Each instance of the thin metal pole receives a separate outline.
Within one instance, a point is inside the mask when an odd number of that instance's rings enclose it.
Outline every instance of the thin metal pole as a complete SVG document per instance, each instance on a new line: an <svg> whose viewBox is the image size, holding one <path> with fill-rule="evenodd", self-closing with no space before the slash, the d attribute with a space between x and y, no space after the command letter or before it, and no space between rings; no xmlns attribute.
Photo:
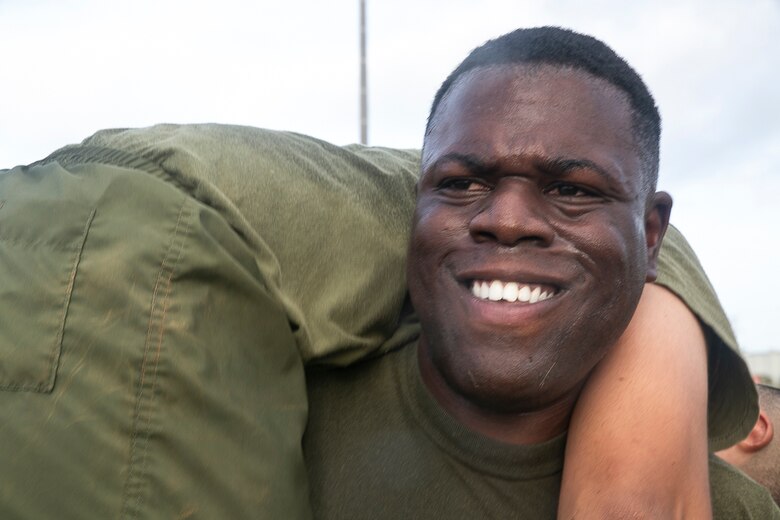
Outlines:
<svg viewBox="0 0 780 520"><path fill-rule="evenodd" d="M367 88L366 45L366 13L365 0L360 0L360 143L366 145L368 140Z"/></svg>

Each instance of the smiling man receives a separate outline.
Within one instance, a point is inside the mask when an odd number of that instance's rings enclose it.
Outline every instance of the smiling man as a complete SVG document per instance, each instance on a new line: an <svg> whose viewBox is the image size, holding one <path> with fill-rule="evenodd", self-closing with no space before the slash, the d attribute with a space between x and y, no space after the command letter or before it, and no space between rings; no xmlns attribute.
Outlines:
<svg viewBox="0 0 780 520"><path fill-rule="evenodd" d="M477 48L446 80L434 99L426 133L408 263L409 292L423 329L418 341L386 356L343 370L309 374L310 413L305 445L315 515L322 518L555 518L566 428L585 379L629 323L645 282L655 279L656 256L668 222L671 198L656 191L660 118L652 97L638 75L606 45L592 38L556 28L518 30ZM778 515L767 494L726 466L713 462L710 468L715 518L772 518Z"/></svg>
<svg viewBox="0 0 780 520"><path fill-rule="evenodd" d="M501 440L528 443L544 440L563 431L582 382L630 320L667 223L672 200L666 194L649 192L653 167L644 168L632 136L633 110L626 95L610 83L585 72L543 65L483 66L461 74L435 108L425 144L409 267L409 289L426 331L419 344L423 379L436 397L471 427Z"/></svg>

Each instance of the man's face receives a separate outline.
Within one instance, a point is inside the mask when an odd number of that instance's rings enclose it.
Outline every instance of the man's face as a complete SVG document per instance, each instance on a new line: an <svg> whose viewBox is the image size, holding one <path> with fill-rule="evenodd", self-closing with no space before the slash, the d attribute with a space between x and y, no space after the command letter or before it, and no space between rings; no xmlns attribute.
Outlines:
<svg viewBox="0 0 780 520"><path fill-rule="evenodd" d="M422 322L421 356L427 356L436 373L452 391L481 407L497 411L531 411L575 395L587 375L626 326L636 306L647 272L646 223L646 203L639 158L633 138L629 101L619 89L584 72L545 66L530 67L514 65L476 69L459 79L439 106L423 151L422 169L410 248L408 274L411 297Z"/></svg>

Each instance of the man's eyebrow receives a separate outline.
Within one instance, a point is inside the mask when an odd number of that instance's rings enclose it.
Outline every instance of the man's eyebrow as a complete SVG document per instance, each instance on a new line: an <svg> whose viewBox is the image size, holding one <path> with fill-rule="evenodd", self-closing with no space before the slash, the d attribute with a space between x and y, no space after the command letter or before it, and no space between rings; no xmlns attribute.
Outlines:
<svg viewBox="0 0 780 520"><path fill-rule="evenodd" d="M616 182L615 176L611 173L597 164L587 159L579 159L559 157L560 158L541 158L538 162L538 167L544 171L559 176L565 176L573 170L580 169L590 169L611 182Z"/></svg>
<svg viewBox="0 0 780 520"><path fill-rule="evenodd" d="M532 158L535 167L552 176L561 177L568 175L572 170L581 169L587 169L593 171L610 182L616 182L616 177L607 170L590 160L564 157L545 157ZM460 164L476 175L488 176L498 169L497 165L485 161L476 155L454 152L450 152L440 157L430 166L425 170L432 170L452 162Z"/></svg>
<svg viewBox="0 0 780 520"><path fill-rule="evenodd" d="M447 163L455 162L460 164L476 174L487 174L496 169L495 166L489 164L472 154L464 154L455 152L451 152L440 157L431 165L425 170L430 170L438 168Z"/></svg>

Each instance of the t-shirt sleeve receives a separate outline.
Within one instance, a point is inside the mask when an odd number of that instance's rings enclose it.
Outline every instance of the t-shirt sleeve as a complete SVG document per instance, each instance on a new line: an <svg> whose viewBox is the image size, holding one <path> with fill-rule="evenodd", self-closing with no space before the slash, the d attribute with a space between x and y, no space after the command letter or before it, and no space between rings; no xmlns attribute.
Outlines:
<svg viewBox="0 0 780 520"><path fill-rule="evenodd" d="M694 252L679 230L670 225L659 253L657 283L667 288L680 297L698 318L704 331L708 346L708 364L709 386L708 415L710 450L716 451L732 445L745 437L755 423L758 413L757 394L746 363L740 356L737 342L729 322L713 288Z"/></svg>
<svg viewBox="0 0 780 520"><path fill-rule="evenodd" d="M775 520L780 519L780 510L768 490L755 482L740 471L721 460L716 455L710 455L710 472L711 496L714 520L726 519L731 520Z"/></svg>

